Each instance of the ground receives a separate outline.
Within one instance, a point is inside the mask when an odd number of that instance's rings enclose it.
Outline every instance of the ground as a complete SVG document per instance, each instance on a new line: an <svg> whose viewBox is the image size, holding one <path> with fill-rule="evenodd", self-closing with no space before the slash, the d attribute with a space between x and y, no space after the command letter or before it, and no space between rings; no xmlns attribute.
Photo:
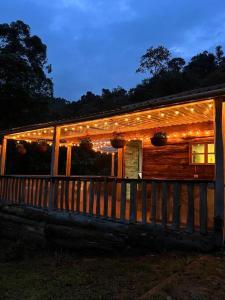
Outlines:
<svg viewBox="0 0 225 300"><path fill-rule="evenodd" d="M181 252L170 252L141 254L129 253L124 254L74 253L57 250L39 251L25 248L23 244L0 240L1 244L0 255L0 299L20 299L24 300L29 299L41 300L50 299L59 300L70 299L182 299L225 299L225 256L224 252L209 254L205 254Z"/></svg>

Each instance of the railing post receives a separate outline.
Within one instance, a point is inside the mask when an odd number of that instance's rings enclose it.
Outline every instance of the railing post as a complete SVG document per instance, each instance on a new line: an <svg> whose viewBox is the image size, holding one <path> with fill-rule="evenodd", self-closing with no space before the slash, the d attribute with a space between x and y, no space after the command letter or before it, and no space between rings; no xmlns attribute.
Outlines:
<svg viewBox="0 0 225 300"><path fill-rule="evenodd" d="M66 163L66 176L70 176L71 174L71 156L72 148L69 144L69 146L67 146L67 150Z"/></svg>
<svg viewBox="0 0 225 300"><path fill-rule="evenodd" d="M217 246L222 246L224 241L224 169L224 153L225 149L224 145L225 141L225 121L224 123L225 115L225 105L223 102L223 97L219 97L214 100L215 116L215 156L216 160L215 171L215 208L214 225L214 229L216 236L216 242Z"/></svg>
<svg viewBox="0 0 225 300"><path fill-rule="evenodd" d="M1 158L0 171L0 175L5 175L5 167L6 159L7 145L7 141L6 137L4 137L2 142L1 153Z"/></svg>

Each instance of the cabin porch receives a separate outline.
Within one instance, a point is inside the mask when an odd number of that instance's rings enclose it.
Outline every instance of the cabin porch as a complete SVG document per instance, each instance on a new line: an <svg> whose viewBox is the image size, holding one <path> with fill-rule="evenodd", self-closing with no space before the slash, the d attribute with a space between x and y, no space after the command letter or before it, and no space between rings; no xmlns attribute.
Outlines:
<svg viewBox="0 0 225 300"><path fill-rule="evenodd" d="M164 227L168 229L203 234L216 234L218 243L223 243L223 217L224 199L223 136L222 125L224 104L221 98L210 99L174 105L165 105L161 107L126 113L69 122L45 126L41 125L24 129L19 129L5 135L2 144L0 188L0 198L2 203L15 205L19 205L69 213L82 214L90 218L97 218L127 224L139 224ZM45 140L52 149L51 172L50 176L36 175L6 175L7 140L22 141L29 143ZM74 176L71 172L71 166L72 152L76 147L81 139L87 135L91 138L96 151L107 152L111 157L111 176ZM168 140L166 145L159 147L151 146L150 139L156 130L167 133ZM61 146L67 148L67 158L65 172L65 176L58 176L58 159ZM110 140L115 132L122 134L127 143L125 147L117 150L110 147Z"/></svg>

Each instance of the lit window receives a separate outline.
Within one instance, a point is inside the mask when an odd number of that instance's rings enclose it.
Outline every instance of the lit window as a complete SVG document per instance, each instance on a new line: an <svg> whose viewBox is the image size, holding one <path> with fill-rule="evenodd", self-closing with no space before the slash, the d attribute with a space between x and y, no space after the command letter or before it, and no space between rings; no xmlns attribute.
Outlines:
<svg viewBox="0 0 225 300"><path fill-rule="evenodd" d="M210 143L197 143L189 145L191 146L191 156L190 160L192 164L214 164L215 162L215 149L214 144Z"/></svg>

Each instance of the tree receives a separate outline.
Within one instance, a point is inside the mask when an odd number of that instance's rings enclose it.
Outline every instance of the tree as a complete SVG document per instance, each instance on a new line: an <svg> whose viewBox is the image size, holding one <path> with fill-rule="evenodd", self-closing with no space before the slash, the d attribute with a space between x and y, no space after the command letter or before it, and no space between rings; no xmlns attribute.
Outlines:
<svg viewBox="0 0 225 300"><path fill-rule="evenodd" d="M140 72L142 73L149 72L152 76L156 76L160 74L163 71L167 70L168 66L168 63L170 59L171 55L170 51L166 48L162 46L158 46L157 48L151 47L147 49L146 53L142 56L140 61L140 65L136 72Z"/></svg>
<svg viewBox="0 0 225 300"><path fill-rule="evenodd" d="M9 24L0 24L0 91L1 111L6 118L8 126L20 125L20 118L23 124L33 121L39 121L40 113L43 113L43 118L47 111L48 103L43 99L52 98L53 94L53 84L51 79L46 77L46 67L51 72L51 67L47 65L46 49L47 49L46 45L42 43L41 39L37 36L32 36L30 33L30 27L21 21L17 21ZM4 127L5 120L1 119L0 127ZM10 105L10 116L7 115L8 108Z"/></svg>
<svg viewBox="0 0 225 300"><path fill-rule="evenodd" d="M224 55L223 57L224 53L222 48L223 47L219 45L219 46L216 47L216 51L215 58L217 65L220 66L224 59Z"/></svg>
<svg viewBox="0 0 225 300"><path fill-rule="evenodd" d="M182 71L185 64L185 60L182 58L172 58L172 59L168 61L168 70L174 72L178 72Z"/></svg>

